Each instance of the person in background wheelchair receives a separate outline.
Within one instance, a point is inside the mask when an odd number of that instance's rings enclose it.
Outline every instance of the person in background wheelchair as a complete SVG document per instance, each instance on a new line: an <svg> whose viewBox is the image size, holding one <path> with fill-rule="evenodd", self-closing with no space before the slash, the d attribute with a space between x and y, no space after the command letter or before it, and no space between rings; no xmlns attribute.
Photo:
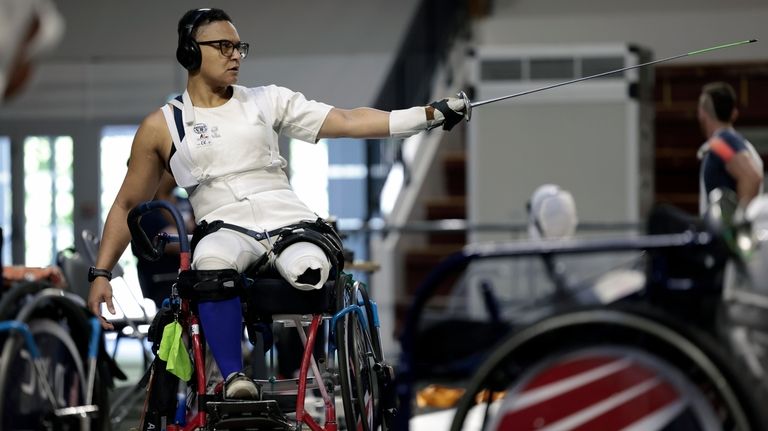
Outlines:
<svg viewBox="0 0 768 431"><path fill-rule="evenodd" d="M345 137L406 137L440 125L447 131L464 118L464 105L460 99L444 99L425 106L388 112L367 108L341 109L307 99L300 93L274 85L251 88L236 85L242 60L248 55L249 45L241 40L229 16L222 9L190 9L178 23L177 61L189 72L185 93L143 119L134 139L128 171L106 221L96 266L90 270L89 308L99 315L102 302L114 313L109 273L131 239L125 217L134 206L153 197L164 171L171 172L179 186L186 188L198 224L192 266L194 270L220 272L217 291L198 303L199 316L212 353L226 381L224 389L225 398L258 398L258 387L242 373L241 336L241 305L239 297L226 293L232 283L231 272L240 273L252 268L273 266L294 288L308 290L321 288L332 272L329 255L338 252L339 240L334 232L292 192L284 169L287 163L278 152L278 134L313 143L322 138ZM107 328L111 326L105 319L102 324Z"/></svg>

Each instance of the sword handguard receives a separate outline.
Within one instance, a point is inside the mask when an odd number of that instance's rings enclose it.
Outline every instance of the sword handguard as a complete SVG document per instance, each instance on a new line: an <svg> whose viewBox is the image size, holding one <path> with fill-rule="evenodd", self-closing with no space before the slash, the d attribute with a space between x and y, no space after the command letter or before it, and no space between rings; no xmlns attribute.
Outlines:
<svg viewBox="0 0 768 431"><path fill-rule="evenodd" d="M457 93L457 97L463 101L465 108L465 118L467 122L469 122L471 117L472 110L472 106L470 101L468 97L464 91L460 91Z"/></svg>

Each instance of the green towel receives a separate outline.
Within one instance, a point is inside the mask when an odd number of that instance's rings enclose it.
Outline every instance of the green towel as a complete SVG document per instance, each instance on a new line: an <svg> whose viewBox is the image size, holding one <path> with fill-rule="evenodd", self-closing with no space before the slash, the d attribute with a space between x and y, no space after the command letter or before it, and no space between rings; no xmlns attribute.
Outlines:
<svg viewBox="0 0 768 431"><path fill-rule="evenodd" d="M182 334L183 330L180 324L176 320L164 327L162 338L158 352L158 356L163 360L167 362L166 370L185 381L189 381L192 374L192 367L189 355L182 340Z"/></svg>

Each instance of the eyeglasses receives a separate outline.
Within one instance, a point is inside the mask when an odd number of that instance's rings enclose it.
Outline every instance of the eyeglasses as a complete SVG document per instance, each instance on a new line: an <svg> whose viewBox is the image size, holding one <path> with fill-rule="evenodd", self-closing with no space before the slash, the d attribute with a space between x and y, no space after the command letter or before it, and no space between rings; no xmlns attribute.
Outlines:
<svg viewBox="0 0 768 431"><path fill-rule="evenodd" d="M211 41L197 41L198 45L214 46L218 46L219 49L222 55L228 57L232 55L234 49L238 50L241 59L245 59L248 53L249 49L249 43L243 42L239 42L235 43L231 41L227 40L213 40Z"/></svg>

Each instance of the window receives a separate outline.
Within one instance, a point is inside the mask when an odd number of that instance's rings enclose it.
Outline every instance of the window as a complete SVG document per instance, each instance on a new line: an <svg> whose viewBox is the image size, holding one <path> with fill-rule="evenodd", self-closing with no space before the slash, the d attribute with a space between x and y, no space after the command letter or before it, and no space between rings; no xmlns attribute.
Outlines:
<svg viewBox="0 0 768 431"><path fill-rule="evenodd" d="M589 76L616 70L624 67L624 58L620 56L611 56L607 57L586 57L582 59L581 66L581 77ZM608 74L599 80L607 78L611 79L624 78L624 72Z"/></svg>
<svg viewBox="0 0 768 431"><path fill-rule="evenodd" d="M572 78L574 75L574 60L571 58L536 58L530 60L530 80L543 80L566 79Z"/></svg>
<svg viewBox="0 0 768 431"><path fill-rule="evenodd" d="M365 163L366 141L357 139L332 139L322 140L315 145L297 141L290 141L290 170L292 187L302 201L320 216L325 217L330 216L336 220L339 230L345 233L344 244L345 248L352 251L356 260L363 260L367 258L367 234L359 229L363 224L366 215L367 195L367 169ZM357 274L356 279L366 282L367 274Z"/></svg>
<svg viewBox="0 0 768 431"><path fill-rule="evenodd" d="M100 192L101 226L103 227L104 223L127 171L127 163L130 155L130 151L133 138L138 128L137 126L107 126L102 129L100 145L100 168L101 176L100 180L101 188Z"/></svg>
<svg viewBox="0 0 768 431"><path fill-rule="evenodd" d="M101 186L100 195L101 228L102 229L108 213L121 186L127 170L127 163L129 158L132 141L139 126L127 125L129 126L107 126L102 129L100 144L100 182ZM129 246L118 261L124 271L124 278L131 287L138 288L138 280L136 272L136 260Z"/></svg>
<svg viewBox="0 0 768 431"><path fill-rule="evenodd" d="M491 59L482 61L481 66L481 80L485 81L502 80L521 80L523 75L522 66L523 62L519 59Z"/></svg>
<svg viewBox="0 0 768 431"><path fill-rule="evenodd" d="M313 211L322 217L328 217L329 213L328 182L328 148L326 140L320 140L316 145L296 140L290 140L290 181L293 189L301 200Z"/></svg>
<svg viewBox="0 0 768 431"><path fill-rule="evenodd" d="M12 262L11 254L12 250L10 239L11 239L12 218L12 195L10 150L11 146L9 137L0 137L0 227L2 227L3 236L2 261L5 264Z"/></svg>
<svg viewBox="0 0 768 431"><path fill-rule="evenodd" d="M52 137L48 136L32 136L24 139L24 172L25 264L29 266L48 266L54 262L57 251L74 245L73 218L73 210L74 206L72 173L73 165L73 141L71 137L65 136Z"/></svg>

